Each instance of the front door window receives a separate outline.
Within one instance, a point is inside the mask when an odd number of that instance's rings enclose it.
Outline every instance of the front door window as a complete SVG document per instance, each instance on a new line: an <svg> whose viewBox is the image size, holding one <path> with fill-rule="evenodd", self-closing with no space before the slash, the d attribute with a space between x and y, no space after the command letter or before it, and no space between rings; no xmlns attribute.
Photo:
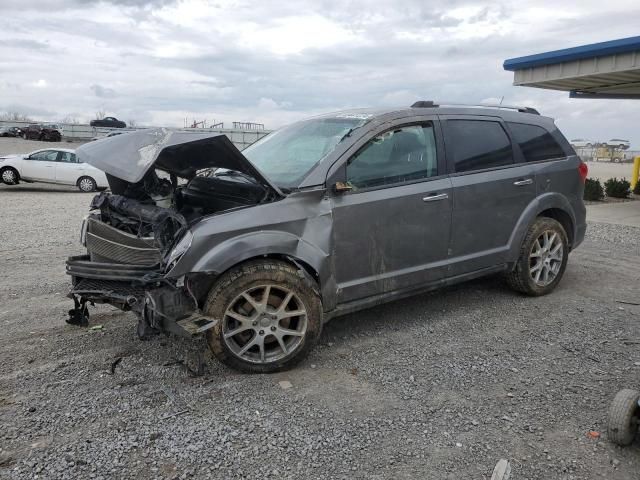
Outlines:
<svg viewBox="0 0 640 480"><path fill-rule="evenodd" d="M347 166L347 180L355 190L396 184L428 178L437 175L437 162L435 137L432 124L425 125L415 125L398 128L382 133L373 139L351 159Z"/></svg>

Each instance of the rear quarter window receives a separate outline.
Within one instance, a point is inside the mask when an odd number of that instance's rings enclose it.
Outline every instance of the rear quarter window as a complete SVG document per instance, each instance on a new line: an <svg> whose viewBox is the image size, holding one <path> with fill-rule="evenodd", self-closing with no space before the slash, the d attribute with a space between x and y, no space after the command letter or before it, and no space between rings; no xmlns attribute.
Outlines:
<svg viewBox="0 0 640 480"><path fill-rule="evenodd" d="M527 124L506 122L513 136L514 140L519 146L527 162L532 162L545 160L564 157L565 154L562 148L547 130L539 126Z"/></svg>

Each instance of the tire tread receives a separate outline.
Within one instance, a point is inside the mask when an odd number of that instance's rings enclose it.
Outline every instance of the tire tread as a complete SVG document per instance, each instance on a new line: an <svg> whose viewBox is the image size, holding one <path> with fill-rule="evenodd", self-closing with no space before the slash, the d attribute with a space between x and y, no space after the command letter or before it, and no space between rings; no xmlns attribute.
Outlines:
<svg viewBox="0 0 640 480"><path fill-rule="evenodd" d="M621 446L625 446L631 444L637 433L637 425L634 432L629 425L634 414L638 408L637 403L640 393L637 391L629 389L624 389L617 393L610 407L608 421L608 436L609 440Z"/></svg>

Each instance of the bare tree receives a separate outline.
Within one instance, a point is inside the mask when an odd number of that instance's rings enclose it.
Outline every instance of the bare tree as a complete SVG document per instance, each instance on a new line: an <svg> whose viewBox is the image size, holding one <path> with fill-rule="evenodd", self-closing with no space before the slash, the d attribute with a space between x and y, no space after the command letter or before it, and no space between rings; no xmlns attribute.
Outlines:
<svg viewBox="0 0 640 480"><path fill-rule="evenodd" d="M28 115L13 111L7 111L9 112L4 112L0 114L0 120L7 121L33 121Z"/></svg>
<svg viewBox="0 0 640 480"><path fill-rule="evenodd" d="M134 128L138 126L137 121L134 119L129 119L131 120L127 120L127 125L132 128Z"/></svg>
<svg viewBox="0 0 640 480"><path fill-rule="evenodd" d="M67 124L78 124L80 123L77 117L76 117L72 115L67 115L60 120L60 123Z"/></svg>
<svg viewBox="0 0 640 480"><path fill-rule="evenodd" d="M106 115L106 113L102 110L98 110L100 111L95 112L95 119L98 120L102 120Z"/></svg>

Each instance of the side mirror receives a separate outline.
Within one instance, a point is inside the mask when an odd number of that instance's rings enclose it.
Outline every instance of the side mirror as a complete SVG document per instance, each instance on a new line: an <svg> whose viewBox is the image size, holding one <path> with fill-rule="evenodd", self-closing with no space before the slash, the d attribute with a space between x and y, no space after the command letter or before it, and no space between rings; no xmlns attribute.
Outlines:
<svg viewBox="0 0 640 480"><path fill-rule="evenodd" d="M353 186L348 183L344 182L336 182L334 185L334 192L339 193L347 192L353 190Z"/></svg>

